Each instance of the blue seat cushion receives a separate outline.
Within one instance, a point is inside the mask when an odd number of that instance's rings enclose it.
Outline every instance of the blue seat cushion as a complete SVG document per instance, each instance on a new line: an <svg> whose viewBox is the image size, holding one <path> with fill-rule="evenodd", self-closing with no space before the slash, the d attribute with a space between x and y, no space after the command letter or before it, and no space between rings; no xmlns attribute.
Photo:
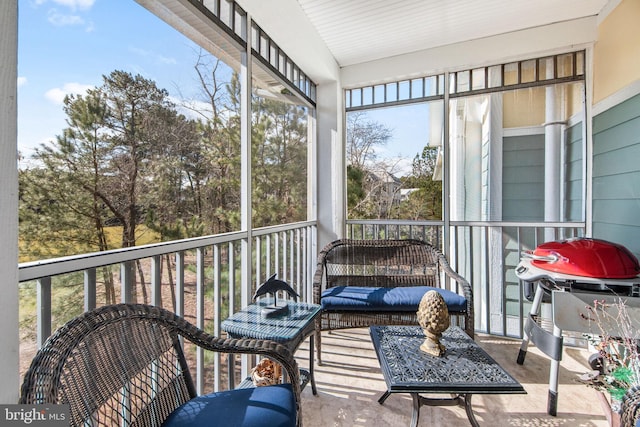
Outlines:
<svg viewBox="0 0 640 427"><path fill-rule="evenodd" d="M280 384L278 385L239 389L208 394L199 396L180 406L168 417L162 425L171 427L184 426L196 427L201 426L225 426L262 427L266 426L281 427L294 427L296 423L296 404L291 384Z"/></svg>
<svg viewBox="0 0 640 427"><path fill-rule="evenodd" d="M324 310L337 311L417 311L420 302L425 293L430 290L436 290L442 295L449 311L454 312L466 312L466 299L462 296L449 290L425 286L393 287L395 288L374 287L338 286L327 289L323 292L321 298L321 305Z"/></svg>

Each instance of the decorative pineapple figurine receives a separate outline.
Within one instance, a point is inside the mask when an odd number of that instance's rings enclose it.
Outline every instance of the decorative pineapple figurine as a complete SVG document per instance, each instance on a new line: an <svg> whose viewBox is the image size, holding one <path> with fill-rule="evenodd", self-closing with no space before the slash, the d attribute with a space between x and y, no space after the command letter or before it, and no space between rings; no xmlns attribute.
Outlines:
<svg viewBox="0 0 640 427"><path fill-rule="evenodd" d="M417 313L417 319L425 335L425 340L420 347L421 350L427 353L438 357L443 355L445 351L445 347L440 342L441 334L450 326L450 320L447 306L442 296L436 290L429 290L422 298Z"/></svg>

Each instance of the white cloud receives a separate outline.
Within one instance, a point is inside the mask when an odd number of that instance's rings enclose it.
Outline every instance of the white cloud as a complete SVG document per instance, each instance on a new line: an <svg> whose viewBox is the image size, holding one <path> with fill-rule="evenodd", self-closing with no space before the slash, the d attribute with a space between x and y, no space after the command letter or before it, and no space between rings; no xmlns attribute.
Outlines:
<svg viewBox="0 0 640 427"><path fill-rule="evenodd" d="M213 115L212 108L208 103L196 100L185 100L170 96L169 100L175 104L177 112L184 115L187 119L196 120L205 120Z"/></svg>
<svg viewBox="0 0 640 427"><path fill-rule="evenodd" d="M48 13L48 21L52 24L56 26L84 25L85 22L83 18L77 15L72 15L60 13L55 9L51 9Z"/></svg>
<svg viewBox="0 0 640 427"><path fill-rule="evenodd" d="M56 26L86 25L84 17L76 13L78 11L88 11L94 4L96 0L36 0L36 5L40 6L45 4L48 2L54 3L64 9L64 11L60 11L54 7L50 8L47 13L49 22ZM94 26L93 22L89 22L86 29L87 33L93 31Z"/></svg>
<svg viewBox="0 0 640 427"><path fill-rule="evenodd" d="M53 0L55 3L69 7L73 10L79 9L86 10L91 8L95 2L95 0Z"/></svg>
<svg viewBox="0 0 640 427"><path fill-rule="evenodd" d="M65 83L62 88L55 88L51 89L45 93L45 98L54 103L59 105L63 104L64 98L66 95L73 94L79 94L84 95L87 90L92 88L95 86L76 83Z"/></svg>
<svg viewBox="0 0 640 427"><path fill-rule="evenodd" d="M141 48L130 46L129 51L137 55L144 57L149 57L153 60L159 63L164 64L176 64L177 62L175 58L169 57L164 56L155 52L146 50Z"/></svg>
<svg viewBox="0 0 640 427"><path fill-rule="evenodd" d="M59 5L67 7L75 11L78 9L82 10L86 10L91 8L95 2L95 0L50 0L52 2ZM35 5L41 5L47 3L49 0L36 0Z"/></svg>
<svg viewBox="0 0 640 427"><path fill-rule="evenodd" d="M27 84L27 78L23 76L19 76L17 79L17 86L19 87L23 86Z"/></svg>

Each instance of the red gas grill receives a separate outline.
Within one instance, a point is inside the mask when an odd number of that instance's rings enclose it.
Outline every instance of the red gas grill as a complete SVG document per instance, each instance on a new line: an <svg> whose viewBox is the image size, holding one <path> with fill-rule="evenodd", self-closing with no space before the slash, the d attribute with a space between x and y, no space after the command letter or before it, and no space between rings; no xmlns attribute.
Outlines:
<svg viewBox="0 0 640 427"><path fill-rule="evenodd" d="M531 340L541 351L551 358L548 405L547 413L557 416L558 373L563 343L562 328L554 323L552 333L544 329L536 322L542 302L553 302L551 295L553 291L568 292L592 295L594 300L604 295L630 297L640 296L640 265L636 257L624 246L607 241L589 238L577 238L568 240L547 242L539 246L533 251L525 252L516 269L516 275L523 281L525 296L532 301L531 310L524 326L524 336L517 360L517 364L524 364L528 344Z"/></svg>

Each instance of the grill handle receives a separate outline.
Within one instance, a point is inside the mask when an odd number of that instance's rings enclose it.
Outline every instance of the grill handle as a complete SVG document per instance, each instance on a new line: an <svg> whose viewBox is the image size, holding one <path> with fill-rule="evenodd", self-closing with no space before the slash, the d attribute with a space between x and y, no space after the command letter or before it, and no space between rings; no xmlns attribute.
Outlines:
<svg viewBox="0 0 640 427"><path fill-rule="evenodd" d="M554 263L558 261L558 256L552 254L550 255L536 255L529 251L527 251L522 253L523 258L528 258L537 261L550 263Z"/></svg>

